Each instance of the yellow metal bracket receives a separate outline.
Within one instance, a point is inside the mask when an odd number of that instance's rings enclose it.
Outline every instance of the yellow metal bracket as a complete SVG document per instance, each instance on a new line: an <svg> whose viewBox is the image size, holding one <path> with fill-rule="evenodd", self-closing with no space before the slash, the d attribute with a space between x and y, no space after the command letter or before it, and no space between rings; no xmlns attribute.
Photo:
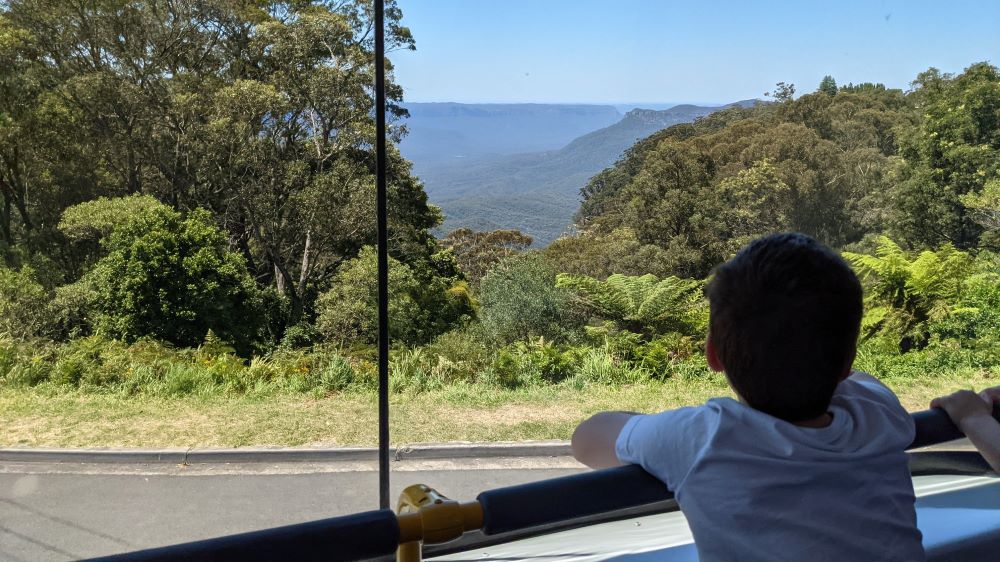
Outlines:
<svg viewBox="0 0 1000 562"><path fill-rule="evenodd" d="M422 544L434 544L447 542L458 538L467 531L481 528L483 521L483 513L479 502L458 502L448 498L426 485L419 484L409 486L401 493L397 506L397 510L400 533L400 544L397 554L397 562L420 562L422 554Z"/></svg>

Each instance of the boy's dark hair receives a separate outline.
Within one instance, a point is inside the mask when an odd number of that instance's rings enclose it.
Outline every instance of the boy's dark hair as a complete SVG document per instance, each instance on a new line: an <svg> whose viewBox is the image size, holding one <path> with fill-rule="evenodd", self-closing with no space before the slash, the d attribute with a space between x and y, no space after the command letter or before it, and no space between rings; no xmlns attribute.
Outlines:
<svg viewBox="0 0 1000 562"><path fill-rule="evenodd" d="M824 414L840 378L854 358L862 313L862 289L856 275L840 256L806 235L795 233L773 234L752 242L729 261L717 267L706 291L710 304L710 337L732 387L750 407L790 422L807 420Z"/></svg>

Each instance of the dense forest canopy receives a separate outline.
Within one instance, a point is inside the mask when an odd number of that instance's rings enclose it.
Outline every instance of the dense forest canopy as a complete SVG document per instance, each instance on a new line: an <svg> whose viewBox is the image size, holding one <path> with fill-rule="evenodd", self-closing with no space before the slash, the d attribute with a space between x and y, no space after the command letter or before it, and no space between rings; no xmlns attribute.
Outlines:
<svg viewBox="0 0 1000 562"><path fill-rule="evenodd" d="M582 191L583 203L577 218L596 239L618 229L629 229L641 243L657 247L665 270L691 276L702 276L750 238L771 231L792 230L806 232L837 248L861 242L871 235L886 233L912 250L950 243L961 249L996 246L996 238L984 219L990 212L974 212L971 206L989 207L985 200L973 199L996 180L1000 163L1000 83L996 68L981 62L954 77L932 70L918 76L908 93L871 83L836 88L832 78L824 80L817 92L748 109L729 109L688 125L673 126L638 143L619 163L594 177Z"/></svg>

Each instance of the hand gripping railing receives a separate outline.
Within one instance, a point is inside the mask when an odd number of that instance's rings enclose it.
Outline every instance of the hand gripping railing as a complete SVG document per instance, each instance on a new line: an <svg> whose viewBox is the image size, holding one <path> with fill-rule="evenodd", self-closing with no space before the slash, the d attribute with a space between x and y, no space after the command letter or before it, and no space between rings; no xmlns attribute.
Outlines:
<svg viewBox="0 0 1000 562"><path fill-rule="evenodd" d="M199 562L274 561L278 560L317 561L348 561L387 557L398 550L399 562L412 562L420 559L422 546L451 541L474 529L489 536L546 527L563 522L664 502L674 495L657 479L635 465L588 472L482 492L473 502L459 502L449 499L422 485L411 486L401 495L398 514L382 510L112 556L94 560L141 562L180 560ZM916 425L916 433L911 450L963 437L962 433L941 410L929 410L912 414ZM937 472L985 472L988 468L977 454L955 456L950 452ZM915 474L920 472L919 463L910 462ZM994 409L994 417L1000 420L1000 409ZM925 466L923 472L933 472L935 468Z"/></svg>

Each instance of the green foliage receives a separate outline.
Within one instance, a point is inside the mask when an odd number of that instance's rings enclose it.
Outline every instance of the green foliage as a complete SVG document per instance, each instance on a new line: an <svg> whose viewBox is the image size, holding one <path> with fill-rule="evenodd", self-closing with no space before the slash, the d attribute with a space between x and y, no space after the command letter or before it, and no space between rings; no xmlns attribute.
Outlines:
<svg viewBox="0 0 1000 562"><path fill-rule="evenodd" d="M184 219L181 214L164 207L157 207L150 211L133 215L129 221L114 230L104 244L107 254L96 263L86 280L96 295L94 326L102 333L132 341L145 336L160 338L178 345L191 346L199 344L210 329L231 343L246 354L260 337L261 295L248 273L243 257L227 250L226 236L212 223L209 213L200 210L192 212Z"/></svg>
<svg viewBox="0 0 1000 562"><path fill-rule="evenodd" d="M649 378L649 371L642 367L637 367L622 357L613 353L607 348L591 348L584 351L579 360L579 366L575 376L568 383L578 388L588 385L601 385L612 386L639 383Z"/></svg>
<svg viewBox="0 0 1000 562"><path fill-rule="evenodd" d="M27 339L44 334L50 326L46 308L51 295L37 281L33 270L27 266L17 271L0 266L0 334L20 339Z"/></svg>
<svg viewBox="0 0 1000 562"><path fill-rule="evenodd" d="M602 319L611 321L619 328L649 337L669 332L678 332L691 335L704 333L707 326L707 304L702 295L703 282L670 276L661 280L650 274L638 277L615 274L602 282L590 277L559 274L556 280L556 287L572 290L591 313Z"/></svg>
<svg viewBox="0 0 1000 562"><path fill-rule="evenodd" d="M749 239L776 231L801 231L835 247L854 243L869 235L881 233L891 211L887 196L893 184L898 131L909 126L916 116L904 92L882 88L845 89L831 96L821 91L794 99L788 86L777 93L779 103L761 104L751 108L719 112L697 122L668 128L637 143L618 164L593 177L581 193L584 197L579 218L587 227L573 244L575 263L562 271L606 277L603 263L613 259L625 262L615 273L641 274L651 272L661 276L705 277L715 265L731 257L737 248ZM651 269L631 271L626 257L609 257L578 250L593 240L596 245L607 247L603 237L622 228L635 234L636 244L627 248L653 246Z"/></svg>
<svg viewBox="0 0 1000 562"><path fill-rule="evenodd" d="M1000 178L985 182L982 190L978 193L970 192L960 197L961 203L966 206L975 221L988 232L982 235L983 245L1000 245Z"/></svg>
<svg viewBox="0 0 1000 562"><path fill-rule="evenodd" d="M492 373L500 385L509 388L515 388L550 383L558 383L575 375L579 365L579 356L572 350L566 351L551 343L540 339L533 343L517 342L498 351L492 365Z"/></svg>
<svg viewBox="0 0 1000 562"><path fill-rule="evenodd" d="M426 343L438 335L453 328L472 316L473 310L472 296L464 283L436 275L433 271L419 271L394 259L389 260L389 294L390 337L393 341L407 345ZM375 344L377 339L377 261L374 248L366 246L356 258L344 264L333 280L332 287L317 300L317 329L329 341L345 346L354 343Z"/></svg>
<svg viewBox="0 0 1000 562"><path fill-rule="evenodd" d="M48 256L58 267L58 283L75 282L102 253L95 241L132 214L143 213L162 202L177 210L209 209L260 284L273 287L288 303L282 323L273 333L311 318L313 301L342 263L374 240L374 122L370 86L374 71L370 5L359 1L175 2L165 6L154 3L100 4L79 9L59 0L13 0L0 3L0 204L0 252L17 251ZM393 253L404 263L428 262L439 249L428 231L442 222L440 211L429 205L421 184L410 174L409 166L390 145L388 198ZM386 4L386 41L388 49L413 49L413 35L400 22L401 10L390 0ZM389 74L387 88L390 118L402 117L402 90ZM392 126L392 140L398 141L405 128ZM62 211L81 203L72 213Z"/></svg>
<svg viewBox="0 0 1000 562"><path fill-rule="evenodd" d="M69 207L63 213L57 228L70 240L97 243L109 235L118 227L125 226L134 216L149 214L169 208L151 196L145 195L133 195L125 197L111 198L102 197Z"/></svg>
<svg viewBox="0 0 1000 562"><path fill-rule="evenodd" d="M477 232L467 228L461 228L450 233L441 240L442 245L454 253L460 269L465 276L471 283L476 284L485 276L494 265L506 258L526 250L532 244L532 238L516 230L496 230L484 232Z"/></svg>
<svg viewBox="0 0 1000 562"><path fill-rule="evenodd" d="M658 276L669 276L672 267L671 256L659 246L641 242L631 228L618 228L606 233L596 228L575 236L564 236L554 241L542 251L547 261L558 271L578 275L585 275L600 279L604 279L615 273L630 275L642 275L648 272Z"/></svg>
<svg viewBox="0 0 1000 562"><path fill-rule="evenodd" d="M983 226L976 221L983 216L966 208L967 202L976 203L975 195L983 191L986 183L1000 176L1000 70L986 63L977 63L956 76L941 73L933 68L921 74L913 84L916 88L912 96L919 109L919 121L916 127L905 130L900 140L900 152L903 158L899 171L899 181L891 195L893 233L915 245L929 248L948 241L961 249L974 248L979 244ZM974 199L963 200L970 193Z"/></svg>
<svg viewBox="0 0 1000 562"><path fill-rule="evenodd" d="M528 253L507 259L496 266L482 281L479 292L480 308L479 318L481 328L486 338L491 344L500 346L518 341L536 340L541 337L548 341L558 342L570 339L579 331L583 321L571 310L568 291L555 286L556 274L540 253Z"/></svg>
<svg viewBox="0 0 1000 562"><path fill-rule="evenodd" d="M835 79L829 75L824 76L819 85L817 91L832 96L836 95L838 91L837 85Z"/></svg>
<svg viewBox="0 0 1000 562"><path fill-rule="evenodd" d="M860 273L867 286L867 311L862 323L866 336L878 334L897 340L901 351L923 347L928 343L930 322L943 320L951 315L972 312L959 304L965 281L972 271L972 257L948 244L935 251L926 250L914 256L909 255L888 237L881 237L875 255L868 255L845 252L844 256Z"/></svg>
<svg viewBox="0 0 1000 562"><path fill-rule="evenodd" d="M948 315L931 323L930 330L933 340L945 345L953 343L969 349L1000 351L1000 256L994 253L982 252L976 258L973 264L971 274L963 280L956 306L958 313Z"/></svg>

